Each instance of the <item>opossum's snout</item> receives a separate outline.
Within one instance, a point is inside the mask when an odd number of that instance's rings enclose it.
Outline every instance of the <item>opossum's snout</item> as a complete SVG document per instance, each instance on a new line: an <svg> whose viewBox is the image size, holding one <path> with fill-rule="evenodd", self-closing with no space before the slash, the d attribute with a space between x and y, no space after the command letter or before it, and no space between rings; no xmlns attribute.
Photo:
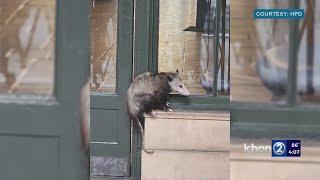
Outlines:
<svg viewBox="0 0 320 180"><path fill-rule="evenodd" d="M190 94L189 90L184 86L186 85L180 84L177 90L176 91L178 94L186 96L189 96Z"/></svg>
<svg viewBox="0 0 320 180"><path fill-rule="evenodd" d="M190 95L190 93L188 89L186 87L182 81L178 76L179 75L174 76L174 77L169 75L168 79L169 85L171 89L171 91L175 92L181 95L188 96Z"/></svg>

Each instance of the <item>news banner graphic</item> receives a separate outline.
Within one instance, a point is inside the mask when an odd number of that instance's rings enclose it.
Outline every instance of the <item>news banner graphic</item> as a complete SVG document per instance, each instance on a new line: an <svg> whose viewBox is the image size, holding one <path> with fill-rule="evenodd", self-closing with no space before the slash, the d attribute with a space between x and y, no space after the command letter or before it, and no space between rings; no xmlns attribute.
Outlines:
<svg viewBox="0 0 320 180"><path fill-rule="evenodd" d="M304 9L275 9L269 8L271 9L262 9L258 8L260 9L255 9L253 13L253 18L256 19L303 19L305 15Z"/></svg>
<svg viewBox="0 0 320 180"><path fill-rule="evenodd" d="M272 157L300 157L301 155L301 140L272 140Z"/></svg>

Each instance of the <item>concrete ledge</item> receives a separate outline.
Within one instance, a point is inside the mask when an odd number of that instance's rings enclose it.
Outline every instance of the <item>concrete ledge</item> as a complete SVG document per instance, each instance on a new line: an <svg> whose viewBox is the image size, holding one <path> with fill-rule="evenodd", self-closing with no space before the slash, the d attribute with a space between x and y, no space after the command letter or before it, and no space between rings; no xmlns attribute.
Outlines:
<svg viewBox="0 0 320 180"><path fill-rule="evenodd" d="M162 112L158 111L154 118L147 115L145 117L145 148L155 150L153 154L147 154L142 150L142 180L229 180L229 157L230 133L230 113L218 111L186 111Z"/></svg>
<svg viewBox="0 0 320 180"><path fill-rule="evenodd" d="M175 110L172 112L155 111L155 118L170 119L182 119L201 120L213 120L226 121L230 121L230 112L224 111L199 111L189 110L187 111ZM148 118L152 118L150 115L146 114L145 113L145 117Z"/></svg>
<svg viewBox="0 0 320 180"><path fill-rule="evenodd" d="M146 118L145 123L145 148L148 149L176 150L189 150L212 151L229 151L230 139L230 121L221 120L223 121L215 120L204 120L182 119L170 119L158 118L154 119L150 118Z"/></svg>
<svg viewBox="0 0 320 180"><path fill-rule="evenodd" d="M142 180L229 180L229 152L206 152L184 151L167 151L157 150L152 154L147 154L142 151Z"/></svg>
<svg viewBox="0 0 320 180"><path fill-rule="evenodd" d="M211 151L229 151L230 139L230 112L212 111L183 111L165 112L157 111L155 117L146 116L145 121L145 149L166 150L188 150Z"/></svg>

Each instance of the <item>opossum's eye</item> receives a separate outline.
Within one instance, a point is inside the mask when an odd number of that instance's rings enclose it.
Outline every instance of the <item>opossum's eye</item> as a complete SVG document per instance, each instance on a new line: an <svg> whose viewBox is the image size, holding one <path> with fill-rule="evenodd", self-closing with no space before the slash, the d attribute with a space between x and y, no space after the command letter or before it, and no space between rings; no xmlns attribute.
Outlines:
<svg viewBox="0 0 320 180"><path fill-rule="evenodd" d="M184 86L180 85L178 86L181 88Z"/></svg>
<svg viewBox="0 0 320 180"><path fill-rule="evenodd" d="M167 77L168 81L171 82L173 80L172 77L168 76Z"/></svg>

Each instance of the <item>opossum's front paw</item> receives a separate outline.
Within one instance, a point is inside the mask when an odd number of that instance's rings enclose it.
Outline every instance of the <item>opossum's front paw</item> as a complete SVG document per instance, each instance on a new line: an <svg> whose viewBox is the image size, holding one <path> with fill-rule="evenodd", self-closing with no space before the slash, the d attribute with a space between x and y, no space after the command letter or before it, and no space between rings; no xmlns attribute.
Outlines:
<svg viewBox="0 0 320 180"><path fill-rule="evenodd" d="M168 100L165 105L164 105L162 110L166 112L172 112L172 109L170 107L170 103Z"/></svg>
<svg viewBox="0 0 320 180"><path fill-rule="evenodd" d="M153 118L155 118L157 114L157 112L153 110L149 113L148 114Z"/></svg>
<svg viewBox="0 0 320 180"><path fill-rule="evenodd" d="M168 106L164 106L162 110L162 111L167 112L172 112L172 109Z"/></svg>

